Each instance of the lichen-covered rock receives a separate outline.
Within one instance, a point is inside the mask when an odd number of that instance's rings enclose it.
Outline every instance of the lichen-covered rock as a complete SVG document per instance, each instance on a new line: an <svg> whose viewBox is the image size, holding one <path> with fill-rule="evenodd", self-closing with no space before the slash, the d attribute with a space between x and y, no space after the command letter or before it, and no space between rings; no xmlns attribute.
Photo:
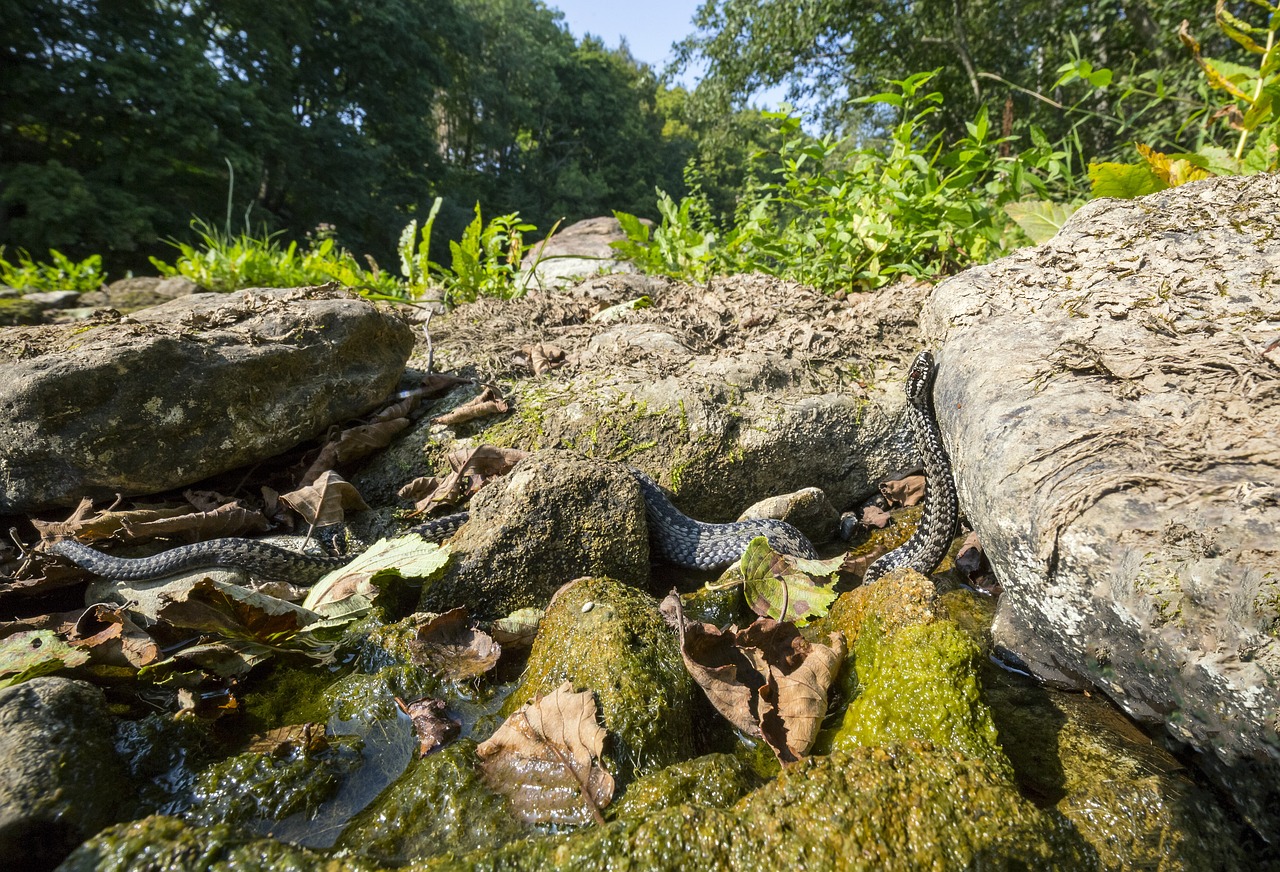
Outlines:
<svg viewBox="0 0 1280 872"><path fill-rule="evenodd" d="M399 380L414 340L410 328L394 314L344 292L323 288L192 295L121 318L105 317L89 324L5 329L0 349L0 512L28 512L76 504L80 498L146 494L173 488L277 454L323 432L331 424L364 413L386 397Z"/></svg>
<svg viewBox="0 0 1280 872"><path fill-rule="evenodd" d="M236 826L221 824L206 827L187 824L173 817L154 816L105 830L80 847L59 867L62 872L125 872L144 869L156 872L186 872L193 870L204 872L280 872L284 870L306 870L310 872L378 872L377 865L346 853L328 855L267 838L256 837Z"/></svg>
<svg viewBox="0 0 1280 872"><path fill-rule="evenodd" d="M478 494L472 504L470 521L451 541L452 558L443 576L423 589L420 611L443 612L464 604L475 618L495 619L527 607L544 607L556 590L572 579L587 575L605 575L635 586L646 586L649 572L649 546L643 499L638 484L626 468L564 451L544 451L522 460L509 474Z"/></svg>
<svg viewBox="0 0 1280 872"><path fill-rule="evenodd" d="M616 275L591 280L563 293L506 301L481 300L431 322L435 366L478 375L483 381L501 383L514 412L504 419L448 427L426 420L355 479L367 496L393 495L395 483L424 472L423 463L453 448L485 442L527 450L560 448L639 467L670 488L681 511L706 522L726 522L760 499L817 486L841 509L874 490L876 481L913 463L914 450L900 413L904 405L900 376L919 344L914 318L924 287L906 283L839 302L796 283L761 275L718 278L708 285L693 286L651 277ZM564 353L561 366L535 375L529 369L530 348L550 344ZM621 305L643 297L648 306Z"/></svg>
<svg viewBox="0 0 1280 872"><path fill-rule="evenodd" d="M113 748L115 727L102 692L87 683L49 676L0 690L0 809L0 856L8 869L51 869L85 838L131 812L134 789L125 766Z"/></svg>
<svg viewBox="0 0 1280 872"><path fill-rule="evenodd" d="M1276 217L1280 212L1280 175L1260 175L1199 181L1133 200L1096 200L1081 208L1051 241L950 278L933 290L921 319L926 332L942 341L934 400L956 473L961 503L1004 590L993 633L999 646L1045 679L1099 688L1130 714L1200 751L1196 759L1263 835L1280 842L1280 535L1280 370L1273 345L1280 302L1280 253Z"/></svg>
<svg viewBox="0 0 1280 872"><path fill-rule="evenodd" d="M693 756L693 684L680 656L675 635L662 618L656 600L643 591L609 578L582 578L560 592L546 611L522 681L504 705L503 714L509 714L531 699L551 693L567 680L578 691L586 690L594 693L609 740L611 769L622 788L632 777Z"/></svg>

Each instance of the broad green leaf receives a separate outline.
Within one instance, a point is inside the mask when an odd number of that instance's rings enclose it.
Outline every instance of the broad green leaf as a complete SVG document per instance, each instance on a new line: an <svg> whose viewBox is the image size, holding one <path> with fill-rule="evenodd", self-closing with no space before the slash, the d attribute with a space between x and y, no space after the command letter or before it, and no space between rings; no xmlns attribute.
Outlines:
<svg viewBox="0 0 1280 872"><path fill-rule="evenodd" d="M68 644L51 630L33 630L20 632L0 640L0 688L16 685L31 679L84 664L91 658L88 652Z"/></svg>
<svg viewBox="0 0 1280 872"><path fill-rule="evenodd" d="M419 536L411 534L390 540L380 540L350 563L325 575L315 583L303 603L303 608L320 611L322 605L335 603L354 595L359 595L373 601L394 580L417 579L427 580L435 577L447 564L450 551L448 547L426 541Z"/></svg>
<svg viewBox="0 0 1280 872"><path fill-rule="evenodd" d="M1009 216L1035 244L1040 244L1049 240L1058 232L1066 221L1079 207L1073 204L1064 204L1045 201L1024 201L1006 204L1003 208Z"/></svg>
<svg viewBox="0 0 1280 872"><path fill-rule="evenodd" d="M832 588L834 584L833 574L839 562L831 570L825 583L818 582L808 573L798 567L796 558L775 553L764 536L753 539L744 553L739 564L744 582L744 594L749 607L757 614L779 620L794 621L802 626L808 619L825 615L837 595ZM810 568L827 568L821 561L805 561Z"/></svg>
<svg viewBox="0 0 1280 872"><path fill-rule="evenodd" d="M1162 190L1168 187L1148 166L1105 162L1089 164L1088 173L1092 186L1092 194L1094 198L1107 197L1130 199Z"/></svg>

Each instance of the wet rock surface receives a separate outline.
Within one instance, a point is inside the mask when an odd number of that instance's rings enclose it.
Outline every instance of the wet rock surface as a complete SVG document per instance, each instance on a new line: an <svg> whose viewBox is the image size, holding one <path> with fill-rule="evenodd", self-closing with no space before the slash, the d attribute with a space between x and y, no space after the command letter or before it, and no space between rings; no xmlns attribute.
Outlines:
<svg viewBox="0 0 1280 872"><path fill-rule="evenodd" d="M81 497L147 494L185 485L274 455L322 432L330 424L358 415L381 401L396 386L413 343L412 332L397 316L344 292L330 289L299 289L192 295L121 318L109 315L85 324L5 329L0 344L0 513L13 513L75 505Z"/></svg>
<svg viewBox="0 0 1280 872"><path fill-rule="evenodd" d="M7 868L37 870L54 868L76 845L105 826L132 813L130 798L136 790L123 761L118 757L113 746L115 727L101 690L89 684L58 677L37 678L15 687L0 689L0 841L0 851Z"/></svg>
<svg viewBox="0 0 1280 872"><path fill-rule="evenodd" d="M996 622L996 641L1035 672L1057 681L1099 688L1133 716L1164 729L1171 743L1197 748L1199 761L1267 838L1280 839L1280 583L1280 506L1274 486L1280 473L1280 365L1264 352L1277 337L1280 261L1275 215L1280 211L1280 177L1263 175L1202 181L1130 201L1094 201L1076 214L1052 241L950 279L934 290L921 317L928 332L943 342L935 399L959 486L961 505L983 542L1004 592Z"/></svg>

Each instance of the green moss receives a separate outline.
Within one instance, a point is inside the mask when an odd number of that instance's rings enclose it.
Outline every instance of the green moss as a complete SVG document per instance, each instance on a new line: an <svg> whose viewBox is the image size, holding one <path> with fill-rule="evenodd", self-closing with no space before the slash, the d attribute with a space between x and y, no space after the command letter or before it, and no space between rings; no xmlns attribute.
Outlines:
<svg viewBox="0 0 1280 872"><path fill-rule="evenodd" d="M981 649L956 623L946 620L905 627L887 637L874 624L864 625L852 650L859 694L848 706L832 746L838 750L889 745L912 739L927 741L941 748L986 761L993 771L1012 777L1012 769L998 741L998 736L991 714L980 694L979 671L984 660Z"/></svg>
<svg viewBox="0 0 1280 872"><path fill-rule="evenodd" d="M685 804L726 809L751 791L763 786L778 774L779 768L775 755L761 743L753 747L741 746L736 753L715 753L680 762L643 776L631 785L620 802L610 809L611 817L617 818L634 817Z"/></svg>
<svg viewBox="0 0 1280 872"><path fill-rule="evenodd" d="M65 872L128 872L145 869L154 872L186 872L191 869L206 872L281 872L285 870L306 870L310 872L376 872L376 867L358 858L349 856L330 856L265 838L256 838L237 826L222 824L206 827L190 826L172 817L152 817L104 830L70 855L59 868Z"/></svg>
<svg viewBox="0 0 1280 872"><path fill-rule="evenodd" d="M295 668L278 662L269 672L254 682L252 688L243 695L244 709L247 716L246 732L259 733L279 727L294 724L324 722L328 716L327 709L320 698L325 689L337 678L332 672L312 666Z"/></svg>
<svg viewBox="0 0 1280 872"><path fill-rule="evenodd" d="M526 834L525 830L510 813L505 801L484 787L476 769L475 742L464 739L414 762L409 770L348 825L337 844L387 864L400 864L412 858L426 858L448 851L469 851L502 843Z"/></svg>
<svg viewBox="0 0 1280 872"><path fill-rule="evenodd" d="M394 699L412 700L427 696L439 696L441 682L427 669L411 665L392 665L372 674L354 673L343 677L328 687L321 698L324 709L332 716L346 721L357 717L367 720L373 720L397 717L399 709Z"/></svg>
<svg viewBox="0 0 1280 872"><path fill-rule="evenodd" d="M634 870L713 869L755 871L808 869L835 870L1074 870L1094 868L1096 857L1061 814L1036 810L1003 777L981 761L942 751L920 742L883 749L862 748L801 761L727 810L686 803L566 836L521 841L492 851L413 866L419 870L450 868L519 870L628 868Z"/></svg>
<svg viewBox="0 0 1280 872"><path fill-rule="evenodd" d="M644 592L608 578L581 579L560 593L546 611L523 680L503 708L506 716L535 697L550 693L567 680L577 689L594 692L610 742L615 774L623 784L635 773L643 773L692 756L692 682L682 662L675 637L660 616L657 602Z"/></svg>

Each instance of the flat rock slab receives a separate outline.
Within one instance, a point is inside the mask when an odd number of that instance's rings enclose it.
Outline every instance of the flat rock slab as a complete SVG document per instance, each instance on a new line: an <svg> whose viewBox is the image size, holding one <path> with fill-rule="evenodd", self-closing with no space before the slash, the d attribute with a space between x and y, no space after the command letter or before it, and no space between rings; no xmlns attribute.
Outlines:
<svg viewBox="0 0 1280 872"><path fill-rule="evenodd" d="M329 425L365 413L396 387L413 344L412 330L392 312L333 287L300 289L252 289L230 294L194 294L123 317L109 316L88 323L11 328L0 331L0 513L22 513L75 505L80 498L149 494L181 486L269 457L322 433Z"/></svg>
<svg viewBox="0 0 1280 872"><path fill-rule="evenodd" d="M935 397L965 512L979 534L1004 591L996 621L996 641L1043 678L1100 688L1134 717L1163 728L1172 741L1199 750L1198 760L1267 839L1280 840L1280 426L1280 367L1274 345L1280 333L1280 176L1262 175L1202 181L1131 201L1097 200L1080 209L1053 240L945 281L930 295L920 322L926 334L944 339Z"/></svg>

